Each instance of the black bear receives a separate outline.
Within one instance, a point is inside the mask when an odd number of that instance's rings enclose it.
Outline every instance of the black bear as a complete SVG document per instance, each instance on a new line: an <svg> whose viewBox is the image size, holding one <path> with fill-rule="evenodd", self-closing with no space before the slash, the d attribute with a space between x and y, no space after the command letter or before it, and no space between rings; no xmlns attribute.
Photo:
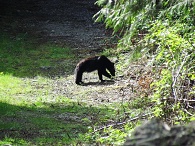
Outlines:
<svg viewBox="0 0 195 146"><path fill-rule="evenodd" d="M82 76L84 72L91 72L97 70L98 70L98 74L99 78L101 81L101 82L105 81L102 79L102 75L107 76L105 77L111 78L111 74L113 76L115 76L115 70L114 63L111 62L106 56L102 55L103 56L96 56L84 59L80 61L77 65L75 69L76 80L75 81L76 84L80 84L83 83L82 80ZM110 73L110 74L105 70L107 69Z"/></svg>

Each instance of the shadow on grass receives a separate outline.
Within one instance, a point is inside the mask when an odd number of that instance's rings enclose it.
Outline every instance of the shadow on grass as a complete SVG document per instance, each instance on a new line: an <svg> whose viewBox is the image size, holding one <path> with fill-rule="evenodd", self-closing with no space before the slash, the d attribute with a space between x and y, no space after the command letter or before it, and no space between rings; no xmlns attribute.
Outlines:
<svg viewBox="0 0 195 146"><path fill-rule="evenodd" d="M13 76L20 77L31 77L40 76L49 77L53 77L72 74L75 66L75 57L74 53L71 48L57 45L51 45L50 43L42 44L37 43L33 38L28 38L28 36L24 34L21 34L13 38L14 37L11 38L1 33L0 38L0 72L2 72L8 74L12 74Z"/></svg>
<svg viewBox="0 0 195 146"><path fill-rule="evenodd" d="M73 102L69 102L65 104L65 105L61 103L57 104L53 104L45 103L38 106L38 103L31 106L17 106L6 103L0 102L0 145L6 144L21 145L30 145L34 144L39 145L57 145L62 144L60 145L73 144L84 143L84 139L80 139L79 136L85 134L88 130L87 126L93 125L99 121L100 117L103 116L106 110L100 108L88 107L84 105Z"/></svg>

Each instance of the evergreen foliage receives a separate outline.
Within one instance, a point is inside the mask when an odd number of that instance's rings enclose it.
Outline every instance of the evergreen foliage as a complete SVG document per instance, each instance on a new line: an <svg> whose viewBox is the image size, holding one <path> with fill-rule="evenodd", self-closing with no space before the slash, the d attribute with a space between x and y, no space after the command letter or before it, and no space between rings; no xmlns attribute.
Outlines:
<svg viewBox="0 0 195 146"><path fill-rule="evenodd" d="M186 122L192 119L194 111L193 107L195 98L195 69L194 65L195 53L195 0L144 0L146 1L138 0L98 0L97 4L103 8L95 15L96 21L104 21L107 28L113 28L115 34L119 32L122 38L119 42L121 48L127 48L136 49L136 44L140 50L140 43L142 47L141 51L144 52L143 56L147 56L148 60L148 65L151 65L154 69L156 73L155 81L151 85L153 90L152 91L151 96L155 104L154 109L154 115L162 118L166 120L170 120L172 124Z"/></svg>
<svg viewBox="0 0 195 146"><path fill-rule="evenodd" d="M106 25L106 27L111 28L113 28L114 32L120 32L123 37L122 41L123 40L121 44L128 46L132 41L131 42L132 37L136 36L140 33L143 33L147 31L155 21L160 19L161 20L166 21L168 20L170 24L171 25L175 23L175 21L178 21L187 25L186 31L191 32L193 31L193 28L195 24L195 1L193 0L177 0L173 1L167 0L164 1L160 0L144 0L146 1L140 0L99 0L95 3L102 7L102 9L93 17L98 21L104 21Z"/></svg>

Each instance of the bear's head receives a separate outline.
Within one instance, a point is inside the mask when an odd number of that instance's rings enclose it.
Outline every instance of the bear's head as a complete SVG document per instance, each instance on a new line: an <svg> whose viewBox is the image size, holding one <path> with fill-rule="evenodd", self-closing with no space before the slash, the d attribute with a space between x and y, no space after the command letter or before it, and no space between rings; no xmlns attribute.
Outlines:
<svg viewBox="0 0 195 146"><path fill-rule="evenodd" d="M107 67L107 68L112 76L115 76L115 70L114 63L111 62Z"/></svg>

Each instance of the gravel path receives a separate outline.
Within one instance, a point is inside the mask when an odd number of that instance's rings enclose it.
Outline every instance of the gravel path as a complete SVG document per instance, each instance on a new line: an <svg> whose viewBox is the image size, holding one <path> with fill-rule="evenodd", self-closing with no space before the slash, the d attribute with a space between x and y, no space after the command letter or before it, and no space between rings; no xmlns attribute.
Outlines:
<svg viewBox="0 0 195 146"><path fill-rule="evenodd" d="M0 1L0 19L2 23L4 31L8 31L16 33L24 32L34 36L41 41L51 41L58 44L65 44L75 48L83 49L89 49L87 48L96 49L100 49L104 44L103 39L107 38L105 29L103 25L95 23L92 19L93 15L100 9L94 5L95 0L90 0L86 1L80 0L23 0L19 1L15 0L9 1Z"/></svg>

